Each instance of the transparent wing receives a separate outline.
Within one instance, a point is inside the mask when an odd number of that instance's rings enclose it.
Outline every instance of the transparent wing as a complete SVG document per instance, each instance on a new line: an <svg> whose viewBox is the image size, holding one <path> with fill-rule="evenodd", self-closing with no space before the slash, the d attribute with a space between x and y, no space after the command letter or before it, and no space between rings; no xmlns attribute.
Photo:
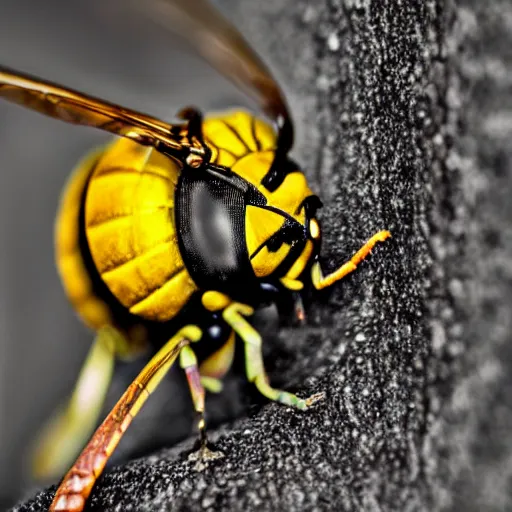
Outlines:
<svg viewBox="0 0 512 512"><path fill-rule="evenodd" d="M234 83L259 104L260 108L277 124L279 132L279 144L282 150L288 151L293 141L293 128L290 114L282 91L266 66L236 28L212 6L208 0L144 0L133 0L131 1L165 28L185 38L206 61Z"/></svg>
<svg viewBox="0 0 512 512"><path fill-rule="evenodd" d="M117 135L129 138L143 145L152 146L164 153L181 158L187 155L190 151L190 145L186 137L186 125L172 125L138 112L100 100L40 79L15 71L0 66L0 98L16 103L45 115L70 123L98 128Z"/></svg>

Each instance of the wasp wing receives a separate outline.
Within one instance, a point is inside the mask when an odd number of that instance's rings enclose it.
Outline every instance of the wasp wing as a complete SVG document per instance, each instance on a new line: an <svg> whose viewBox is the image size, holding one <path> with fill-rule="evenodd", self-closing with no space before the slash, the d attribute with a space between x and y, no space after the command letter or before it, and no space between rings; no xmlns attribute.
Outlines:
<svg viewBox="0 0 512 512"><path fill-rule="evenodd" d="M138 4L161 25L185 38L206 61L234 83L259 104L260 108L276 123L279 131L279 144L282 150L286 151L291 147L293 140L293 128L290 114L282 91L266 66L236 28L212 6L208 0L147 0L141 4L139 0L131 0Z"/></svg>
<svg viewBox="0 0 512 512"><path fill-rule="evenodd" d="M31 109L43 114L69 123L94 127L121 136L126 137L146 146L152 146L164 153L180 158L187 155L190 146L186 138L186 125L172 125L146 115L60 86L4 67L0 67L0 97Z"/></svg>

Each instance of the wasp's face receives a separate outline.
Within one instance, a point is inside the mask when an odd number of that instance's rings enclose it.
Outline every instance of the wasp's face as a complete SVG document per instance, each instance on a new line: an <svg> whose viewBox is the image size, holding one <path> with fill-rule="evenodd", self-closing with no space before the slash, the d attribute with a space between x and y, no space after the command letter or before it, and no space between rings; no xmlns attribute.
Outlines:
<svg viewBox="0 0 512 512"><path fill-rule="evenodd" d="M247 247L253 269L257 277L288 277L295 279L301 274L311 259L319 251L320 235L320 226L315 217L315 211L321 204L320 200L309 189L305 176L300 170L296 169L287 175L282 184L273 192L266 192L267 204L262 206L256 206L248 205L246 209L246 235Z"/></svg>
<svg viewBox="0 0 512 512"><path fill-rule="evenodd" d="M245 112L237 111L221 118L206 119L203 128L205 139L211 146L213 163L230 168L236 174L254 186L265 197L265 204L248 204L245 209L245 236L247 249L255 275L260 278L288 276L294 279L300 275L310 260L318 252L320 239L320 228L315 218L315 211L322 204L310 189L305 176L291 160L283 160L280 170L285 177L275 190L268 190L264 185L265 179L275 160L276 136L272 127L260 119L256 118Z"/></svg>

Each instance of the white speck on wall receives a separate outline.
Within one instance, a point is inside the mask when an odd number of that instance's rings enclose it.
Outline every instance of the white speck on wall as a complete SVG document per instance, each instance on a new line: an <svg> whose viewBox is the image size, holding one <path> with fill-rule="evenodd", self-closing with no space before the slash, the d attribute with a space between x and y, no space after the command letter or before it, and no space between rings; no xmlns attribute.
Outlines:
<svg viewBox="0 0 512 512"><path fill-rule="evenodd" d="M340 41L338 35L334 32L329 35L329 36L327 40L327 45L329 49L330 50L334 52L340 49Z"/></svg>
<svg viewBox="0 0 512 512"><path fill-rule="evenodd" d="M322 74L323 75L319 75L316 81L317 88L321 91L327 91L329 88L329 80L326 76Z"/></svg>
<svg viewBox="0 0 512 512"><path fill-rule="evenodd" d="M364 333L362 332L360 332L356 334L355 339L356 342L361 342L366 341L366 337Z"/></svg>

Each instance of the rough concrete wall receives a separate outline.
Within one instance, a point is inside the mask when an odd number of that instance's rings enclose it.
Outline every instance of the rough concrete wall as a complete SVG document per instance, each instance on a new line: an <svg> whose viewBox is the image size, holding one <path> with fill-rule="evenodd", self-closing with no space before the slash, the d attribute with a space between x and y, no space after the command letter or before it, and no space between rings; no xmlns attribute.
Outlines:
<svg viewBox="0 0 512 512"><path fill-rule="evenodd" d="M439 1L354 0L255 2L223 2L254 44L273 64L288 93L302 132L296 155L305 165L308 175L324 197L324 264L330 268L350 256L371 233L386 226L394 233L392 241L378 248L356 273L311 304L308 328L282 329L269 350L274 353L271 378L304 396L324 389L328 399L306 414L271 403L211 433L217 445L227 457L198 474L183 457L189 442L113 469L98 482L89 510L508 510L512 505L511 487L512 459L512 397L510 383L512 354L510 329L512 231L510 226L511 158L511 2ZM42 492L17 511L38 510L50 501L51 492Z"/></svg>

